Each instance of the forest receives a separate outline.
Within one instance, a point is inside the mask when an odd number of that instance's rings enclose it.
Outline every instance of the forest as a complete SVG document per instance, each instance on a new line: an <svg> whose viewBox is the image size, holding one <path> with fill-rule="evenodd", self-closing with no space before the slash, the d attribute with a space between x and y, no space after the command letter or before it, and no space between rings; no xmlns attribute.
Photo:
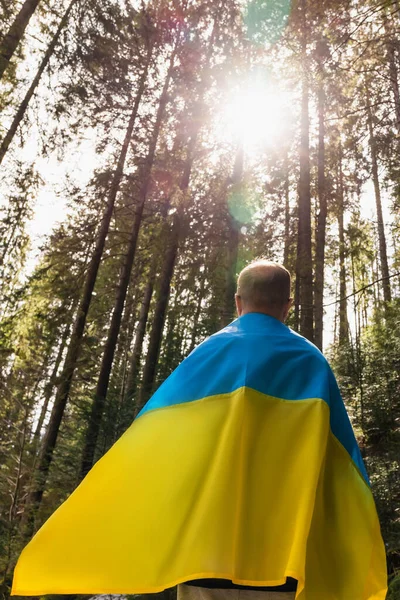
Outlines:
<svg viewBox="0 0 400 600"><path fill-rule="evenodd" d="M0 586L2 597L8 599L14 565L24 545L131 423L149 397L196 345L235 318L234 297L237 273L252 260L262 257L283 263L293 275L294 305L287 324L321 348L334 369L369 473L387 552L390 600L400 598L400 2L392 0L0 0L0 74Z"/></svg>

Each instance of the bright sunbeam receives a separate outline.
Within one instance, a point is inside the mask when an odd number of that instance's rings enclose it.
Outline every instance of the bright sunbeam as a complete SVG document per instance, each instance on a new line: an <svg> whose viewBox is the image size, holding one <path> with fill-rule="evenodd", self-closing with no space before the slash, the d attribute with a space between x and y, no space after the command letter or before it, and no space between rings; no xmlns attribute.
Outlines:
<svg viewBox="0 0 400 600"><path fill-rule="evenodd" d="M235 91L230 92L226 101L219 124L220 133L226 141L231 137L235 141L243 144L247 152L255 153L266 147L272 147L284 140L288 125L289 115L287 99L281 91L272 87L267 81L250 79Z"/></svg>

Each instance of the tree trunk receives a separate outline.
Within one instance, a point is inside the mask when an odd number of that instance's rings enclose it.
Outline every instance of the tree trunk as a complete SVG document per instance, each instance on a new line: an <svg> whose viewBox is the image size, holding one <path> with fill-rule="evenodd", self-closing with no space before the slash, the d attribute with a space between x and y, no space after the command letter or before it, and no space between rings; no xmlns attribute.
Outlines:
<svg viewBox="0 0 400 600"><path fill-rule="evenodd" d="M144 91L152 51L149 51L144 70L139 82L138 90L114 175L108 198L106 209L103 215L94 252L91 259L86 276L83 293L78 309L66 357L50 419L40 456L34 488L30 496L31 515L28 520L26 535L30 537L33 532L34 524L34 518L42 498L61 422L69 394L73 376L79 353L85 325L100 264L117 194L122 176L126 158L141 98Z"/></svg>
<svg viewBox="0 0 400 600"><path fill-rule="evenodd" d="M365 416L364 405L363 362L361 343L360 336L361 332L359 326L359 321L357 317L358 310L356 296L355 294L353 297L353 302L355 341L355 346L356 356L354 361L359 390L360 406L360 419L362 431L365 432ZM352 281L353 291L356 291L356 281L354 260L354 256L352 252L351 257L351 261Z"/></svg>
<svg viewBox="0 0 400 600"><path fill-rule="evenodd" d="M69 16L72 9L77 2L77 0L71 0L71 1L61 20L59 25L49 45L36 74L28 90L25 95L13 120L10 127L2 141L0 147L0 164L1 164L12 140L25 114L25 112L34 93L37 87L41 77L48 64L51 57L57 44L61 34L68 21Z"/></svg>
<svg viewBox="0 0 400 600"><path fill-rule="evenodd" d="M133 401L137 391L138 375L143 344L151 301L153 295L154 285L158 259L158 255L155 255L155 259L150 267L150 271L141 306L138 324L136 331L135 340L131 357L128 377L124 402L124 414L123 423L132 422L138 411L135 409Z"/></svg>
<svg viewBox="0 0 400 600"><path fill-rule="evenodd" d="M52 372L48 382L45 387L44 392L44 400L36 428L33 437L32 443L35 453L40 441L40 436L47 411L54 387L56 384L58 370L61 363L62 357L70 332L71 327L69 323L64 330Z"/></svg>
<svg viewBox="0 0 400 600"><path fill-rule="evenodd" d="M227 267L224 299L221 320L221 326L224 327L230 323L233 319L235 314L236 275L240 234L239 230L240 224L230 212L228 206L228 235L227 258ZM244 154L243 147L239 146L236 153L234 166L232 176L229 178L227 188L227 200L231 189L240 185L243 175L243 168Z"/></svg>
<svg viewBox="0 0 400 600"><path fill-rule="evenodd" d="M344 191L342 165L342 150L340 146L339 155L338 193L338 216L339 238L339 262L340 266L339 275L339 338L338 337L339 346L347 345L349 341L349 331L347 313L346 284L345 248L344 225Z"/></svg>
<svg viewBox="0 0 400 600"><path fill-rule="evenodd" d="M283 264L287 269L289 264L290 244L290 185L289 162L289 151L287 148L284 162L285 178L285 184L284 188L285 192L285 209L284 232L284 251Z"/></svg>
<svg viewBox="0 0 400 600"><path fill-rule="evenodd" d="M300 318L299 327L300 333L313 342L313 286L311 232L311 200L310 177L309 116L309 88L307 62L306 15L306 1L302 0L301 4L303 33L302 38L302 67L303 71L302 80L301 123L300 148L300 169L298 211L298 239L296 269L296 282L298 282L298 300L300 312Z"/></svg>
<svg viewBox="0 0 400 600"><path fill-rule="evenodd" d="M389 68L390 83L393 95L397 130L400 134L400 95L398 75L398 69L396 61L396 46L397 42L393 33L389 22L385 13L385 9L383 9L382 14L384 23L385 33L388 39L386 45Z"/></svg>
<svg viewBox="0 0 400 600"><path fill-rule="evenodd" d="M193 319L191 339L188 353L191 353L195 347L198 327L202 306L202 302L204 298L205 292L205 286L207 275L207 268L205 268L202 274L200 288L199 293L197 299L197 304L195 314Z"/></svg>
<svg viewBox="0 0 400 600"><path fill-rule="evenodd" d="M147 356L143 374L143 378L137 406L138 413L147 401L153 388L165 319L170 293L170 288L179 247L182 236L182 222L184 218L184 203L189 185L194 156L194 151L201 123L199 116L201 109L201 94L195 108L193 121L194 127L187 149L187 155L179 187L182 194L182 201L174 215L171 233L167 252L165 257L160 276L160 286L155 309Z"/></svg>
<svg viewBox="0 0 400 600"><path fill-rule="evenodd" d="M19 12L16 16L9 30L3 39L0 45L0 79L2 78L3 74L9 63L23 35L31 17L39 4L40 0L25 0Z"/></svg>
<svg viewBox="0 0 400 600"><path fill-rule="evenodd" d="M317 223L316 240L315 273L315 343L322 352L323 346L323 302L324 280L326 225L327 215L326 181L325 174L325 94L323 80L323 72L322 61L320 61L318 72L318 90L317 94L318 104L319 133L318 140L318 194L319 210Z"/></svg>
<svg viewBox="0 0 400 600"><path fill-rule="evenodd" d="M168 90L173 71L175 58L178 47L177 43L171 55L167 74L159 103L156 119L142 176L143 177L131 233L128 245L126 257L123 265L118 287L117 296L102 360L99 376L94 397L86 435L82 458L81 477L84 477L93 465L95 450L103 412L114 355L120 327L121 319L133 264L142 217L143 211L149 188L151 171L155 156L155 152L165 109L168 102Z"/></svg>
<svg viewBox="0 0 400 600"><path fill-rule="evenodd" d="M13 559L15 539L13 535L13 526L17 517L17 512L20 499L23 478L24 456L28 438L29 418L29 406L25 406L25 414L20 439L17 444L13 444L14 448L18 453L16 459L16 472L14 481L10 482L13 488L10 492L11 502L8 512L8 528L4 519L3 522L2 533L4 537L2 541L4 545L3 556L3 578L0 587L1 598L9 598L9 591L7 588L8 573L13 565Z"/></svg>
<svg viewBox="0 0 400 600"><path fill-rule="evenodd" d="M113 401L108 406L107 414L105 414L105 424L102 423L102 445L101 454L103 455L120 436L126 429L128 424L124 418L124 411L125 407L124 403L128 374L130 348L137 321L138 296L134 291L138 286L139 273L137 273L130 283L122 319L121 324L121 331L115 353L114 366L110 380L110 386L113 390Z"/></svg>
<svg viewBox="0 0 400 600"><path fill-rule="evenodd" d="M138 401L137 406L138 413L150 397L153 388L157 364L161 343L162 335L164 327L165 317L169 299L171 282L173 274L179 246L181 227L181 216L177 211L174 216L171 234L160 276L160 286L153 318L153 321L146 360L143 373L143 379Z"/></svg>
<svg viewBox="0 0 400 600"><path fill-rule="evenodd" d="M147 278L147 282L142 300L134 338L135 338L132 352L130 357L126 385L121 405L120 434L131 424L136 415L135 404L134 400L136 395L138 384L138 377L140 369L140 362L150 306L153 295L154 285L159 259L159 250L156 239L163 236L156 233L153 240L156 247L155 249ZM170 206L169 200L162 205L160 212L161 221L165 220ZM166 221L161 229L165 229Z"/></svg>
<svg viewBox="0 0 400 600"><path fill-rule="evenodd" d="M374 131L372 110L371 109L368 85L365 89L366 95L366 101L370 151L371 153L371 164L376 204L380 262L382 277L383 279L382 284L385 308L391 300L391 289L390 285L387 253L387 249L383 218L380 186L378 168L378 154Z"/></svg>

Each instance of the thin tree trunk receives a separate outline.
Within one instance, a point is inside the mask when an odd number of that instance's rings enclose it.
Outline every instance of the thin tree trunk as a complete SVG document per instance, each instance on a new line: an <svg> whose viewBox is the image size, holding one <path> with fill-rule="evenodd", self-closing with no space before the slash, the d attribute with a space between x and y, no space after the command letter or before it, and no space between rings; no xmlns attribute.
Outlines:
<svg viewBox="0 0 400 600"><path fill-rule="evenodd" d="M8 131L2 141L0 147L0 165L25 114L25 112L34 93L37 87L41 77L48 64L51 57L57 44L61 34L68 21L69 16L77 0L71 0L71 1L61 20L59 25L46 51L35 76L19 107Z"/></svg>
<svg viewBox="0 0 400 600"><path fill-rule="evenodd" d="M135 339L127 370L126 384L124 389L121 403L119 432L122 433L133 420L135 416L135 412L134 400L137 390L139 370L143 344L150 307L159 258L158 248L154 251L147 278L147 282L140 307L138 322L136 323ZM168 201L162 205L160 213L161 221L166 218L170 206ZM157 233L154 237L153 242L156 243Z"/></svg>
<svg viewBox="0 0 400 600"><path fill-rule="evenodd" d="M298 211L298 239L296 269L296 278L299 288L300 324L300 333L313 342L313 284L311 238L311 200L310 177L309 118L309 88L307 64L306 13L306 1L302 0L301 4L303 33L302 46L302 67L303 71L302 80L301 123L300 148L300 169Z"/></svg>
<svg viewBox="0 0 400 600"><path fill-rule="evenodd" d="M396 62L396 44L394 35L391 30L391 26L388 20L384 9L382 13L384 23L385 33L388 39L386 45L389 68L390 83L393 95L397 129L400 134L400 95L398 73L398 68Z"/></svg>
<svg viewBox="0 0 400 600"><path fill-rule="evenodd" d="M2 78L3 74L9 63L23 35L31 17L39 4L40 0L25 0L19 12L16 16L9 30L0 44L0 79Z"/></svg>
<svg viewBox="0 0 400 600"><path fill-rule="evenodd" d="M225 289L221 319L221 326L224 327L230 323L234 317L235 310L236 275L240 234L239 230L240 224L230 213L228 208L228 234L227 257L227 267ZM233 171L232 175L229 179L227 187L227 198L228 198L231 187L239 186L243 176L243 167L244 155L243 146L239 146L236 153Z"/></svg>
<svg viewBox="0 0 400 600"><path fill-rule="evenodd" d="M30 496L30 513L26 533L27 537L31 536L34 526L34 518L42 498L61 422L69 394L73 376L79 353L86 321L106 239L108 232L116 198L118 192L139 106L144 90L151 57L151 51L149 51L146 63L139 83L138 90L123 143L111 186L105 211L103 215L94 252L91 259L86 276L83 293L78 309L63 369L60 377L60 381L39 460L34 488Z"/></svg>
<svg viewBox="0 0 400 600"><path fill-rule="evenodd" d="M116 387L119 389L120 405L123 400L125 393L127 377L127 366L129 361L128 356L135 326L137 307L137 296L131 291L137 287L138 279L131 281L127 294L127 298L121 323L121 334L119 338L116 350L116 355L113 375L115 375Z"/></svg>
<svg viewBox="0 0 400 600"><path fill-rule="evenodd" d="M135 340L131 357L124 401L124 422L133 420L137 411L135 410L133 400L137 392L138 376L140 365L140 360L146 328L151 301L153 294L155 277L157 268L158 256L155 255L150 271L141 306L138 324L136 331Z"/></svg>
<svg viewBox="0 0 400 600"><path fill-rule="evenodd" d="M294 321L293 326L295 331L298 332L300 327L300 278L296 268L295 286L294 303ZM297 265L297 260L296 263Z"/></svg>
<svg viewBox="0 0 400 600"><path fill-rule="evenodd" d="M184 204L179 206L173 218L172 229L168 246L160 276L160 285L153 319L153 323L149 342L149 346L143 373L143 378L137 406L138 413L147 401L153 388L160 348L166 313L168 305L170 292L170 288L177 256L182 236L182 222L184 218ZM198 117L201 110L201 96L196 106L194 112L194 129L187 148L187 156L180 183L180 190L184 199L188 190L194 157L194 151L200 127L201 121ZM205 86L203 82L201 89Z"/></svg>
<svg viewBox="0 0 400 600"><path fill-rule="evenodd" d="M13 561L13 540L15 533L14 526L17 514L18 502L19 502L24 462L23 461L26 444L28 436L29 406L25 406L25 412L20 444L18 449L17 470L15 479L15 483L12 483L13 489L11 493L11 503L8 515L8 530L6 550L5 563L2 582L0 586L0 592L3 598L7 598L7 579L9 571Z"/></svg>
<svg viewBox="0 0 400 600"><path fill-rule="evenodd" d="M138 413L147 401L151 393L154 384L157 362L159 354L166 313L170 292L170 288L179 246L181 227L181 215L175 212L168 247L165 257L160 276L160 286L153 318L152 326L145 366L144 367L142 384L137 405L137 411Z"/></svg>
<svg viewBox="0 0 400 600"><path fill-rule="evenodd" d="M360 421L362 430L364 433L365 427L364 391L363 376L363 361L360 337L360 331L359 320L357 317L358 310L356 296L355 294L353 297L353 307L355 327L355 337L356 359L355 363L356 367L356 375L358 380L360 403ZM354 259L353 252L351 255L351 263L352 279L353 291L356 291L356 283Z"/></svg>
<svg viewBox="0 0 400 600"><path fill-rule="evenodd" d="M285 191L285 210L284 233L284 252L283 263L285 267L288 267L289 260L290 246L290 188L289 165L289 151L287 147L284 161L285 181L284 189Z"/></svg>
<svg viewBox="0 0 400 600"><path fill-rule="evenodd" d="M133 289L137 289L138 280L131 282L121 325L121 330L122 334L119 339L116 354L115 366L113 370L113 375L111 381L113 381L115 389L118 390L118 403L116 414L113 420L114 427L112 437L114 443L126 429L126 419L124 419L125 406L124 402L129 374L130 353L130 349L135 329L137 325L138 299L137 293L133 293Z"/></svg>
<svg viewBox="0 0 400 600"><path fill-rule="evenodd" d="M173 302L170 310L168 313L168 318L165 337L165 342L163 345L162 357L164 362L164 375L169 376L181 361L181 347L182 335L177 330L177 323L178 309L184 285L182 280L177 279L175 289L174 287Z"/></svg>
<svg viewBox="0 0 400 600"><path fill-rule="evenodd" d="M198 327L202 306L202 302L204 298L205 292L205 286L207 274L207 269L205 269L202 275L200 288L197 300L197 304L195 314L193 320L191 339L189 349L189 355L195 347L196 343L196 339Z"/></svg>
<svg viewBox="0 0 400 600"><path fill-rule="evenodd" d="M337 335L338 315L338 307L336 303L335 305L334 323L333 342L333 347L336 347L338 335ZM336 281L335 294L335 298L339 297L338 296L338 286Z"/></svg>
<svg viewBox="0 0 400 600"><path fill-rule="evenodd" d="M323 307L324 277L326 228L327 212L326 184L325 171L325 94L323 80L323 71L322 62L320 60L318 76L318 113L319 125L318 148L318 192L319 210L317 223L316 240L315 275L315 343L322 352L323 346L323 316L324 312Z"/></svg>
<svg viewBox="0 0 400 600"><path fill-rule="evenodd" d="M83 478L93 465L95 450L103 412L114 355L120 327L121 319L133 264L142 217L143 211L149 188L151 171L155 156L155 152L165 108L168 102L168 90L173 71L177 47L177 43L171 55L167 74L159 103L156 120L151 139L144 169L142 174L143 180L139 196L129 243L118 286L117 296L102 360L99 376L94 397L86 435L82 458L81 477Z"/></svg>
<svg viewBox="0 0 400 600"><path fill-rule="evenodd" d="M349 333L347 313L346 286L345 246L344 227L344 191L342 165L342 151L340 146L339 157L338 192L338 217L339 239L339 261L340 265L339 272L339 341L339 346L347 345L349 341Z"/></svg>
<svg viewBox="0 0 400 600"><path fill-rule="evenodd" d="M38 446L41 432L46 415L49 403L56 383L58 370L60 365L67 341L70 334L71 327L69 323L65 328L62 337L52 372L49 380L44 389L44 400L36 428L33 437L32 444L35 452Z"/></svg>
<svg viewBox="0 0 400 600"><path fill-rule="evenodd" d="M391 300L391 291L389 275L386 240L382 209L381 194L378 169L378 154L374 131L372 110L371 109L368 85L365 89L366 95L366 101L370 151L371 155L371 165L376 202L379 248L380 261L381 271L383 279L382 284L385 308Z"/></svg>

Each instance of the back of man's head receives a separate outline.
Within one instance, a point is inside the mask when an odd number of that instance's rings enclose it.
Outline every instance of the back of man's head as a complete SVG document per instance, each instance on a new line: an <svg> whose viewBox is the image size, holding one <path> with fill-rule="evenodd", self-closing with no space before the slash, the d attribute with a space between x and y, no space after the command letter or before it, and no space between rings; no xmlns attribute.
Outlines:
<svg viewBox="0 0 400 600"><path fill-rule="evenodd" d="M237 290L237 302L239 315L248 312L260 312L269 314L283 321L286 317L291 304L290 291L291 281L289 272L280 264L263 259L251 263L242 270L238 277Z"/></svg>

